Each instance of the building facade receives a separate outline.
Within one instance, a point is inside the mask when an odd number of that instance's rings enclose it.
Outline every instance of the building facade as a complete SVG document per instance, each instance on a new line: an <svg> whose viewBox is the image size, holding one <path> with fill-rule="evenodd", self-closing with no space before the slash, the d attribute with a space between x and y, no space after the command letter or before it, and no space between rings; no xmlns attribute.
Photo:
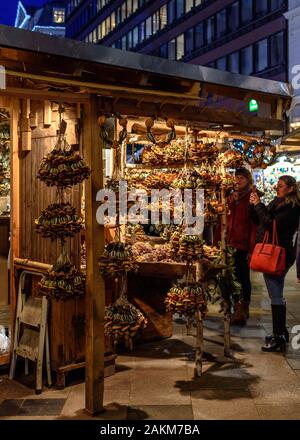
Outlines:
<svg viewBox="0 0 300 440"><path fill-rule="evenodd" d="M52 35L64 37L66 32L65 24L66 6L66 1L62 0L51 1L46 3L44 6L40 7L26 5L20 0L17 6L17 10L15 22L15 27Z"/></svg>
<svg viewBox="0 0 300 440"><path fill-rule="evenodd" d="M66 28L66 37L126 50L134 51L171 59L212 67L231 72L264 77L284 81L288 81L287 40L287 21L284 14L288 9L288 2L283 0L88 0L70 0L67 5Z"/></svg>

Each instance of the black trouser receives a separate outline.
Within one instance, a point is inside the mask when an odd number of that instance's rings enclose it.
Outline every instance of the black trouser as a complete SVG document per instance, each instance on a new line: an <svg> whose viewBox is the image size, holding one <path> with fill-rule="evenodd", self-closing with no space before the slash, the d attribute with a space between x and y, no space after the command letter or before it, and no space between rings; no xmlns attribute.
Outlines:
<svg viewBox="0 0 300 440"><path fill-rule="evenodd" d="M234 255L235 261L235 272L237 279L241 285L241 300L249 304L251 300L251 289L250 274L250 270L248 262L248 258L249 252L237 249Z"/></svg>

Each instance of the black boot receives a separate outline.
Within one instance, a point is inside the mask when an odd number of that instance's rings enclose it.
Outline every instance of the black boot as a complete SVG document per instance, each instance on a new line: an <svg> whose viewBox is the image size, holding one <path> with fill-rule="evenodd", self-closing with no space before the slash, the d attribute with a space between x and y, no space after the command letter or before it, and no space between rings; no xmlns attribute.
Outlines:
<svg viewBox="0 0 300 440"><path fill-rule="evenodd" d="M289 334L288 330L286 326L286 307L285 305L283 306L272 306L272 310L273 324L274 322L274 318L273 307L284 307L284 311L283 315L284 321L284 328L285 326L284 334L286 341L286 343L289 343ZM265 338L265 342L267 343L271 341L274 336L274 324L273 327L273 334L268 334Z"/></svg>
<svg viewBox="0 0 300 440"><path fill-rule="evenodd" d="M284 351L286 347L286 334L288 334L286 327L286 309L285 305L272 305L273 334L271 337L267 337L265 345L262 347L262 351L267 352L271 352Z"/></svg>

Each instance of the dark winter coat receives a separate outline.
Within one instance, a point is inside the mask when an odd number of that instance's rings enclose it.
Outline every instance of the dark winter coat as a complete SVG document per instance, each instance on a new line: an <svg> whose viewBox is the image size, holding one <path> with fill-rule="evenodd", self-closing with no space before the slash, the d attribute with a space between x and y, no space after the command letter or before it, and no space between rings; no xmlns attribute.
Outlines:
<svg viewBox="0 0 300 440"><path fill-rule="evenodd" d="M255 224L252 217L252 213L251 206L249 203L249 199L251 194L250 188L247 193L237 200L231 199L229 202L229 214L227 220L227 238L228 244L236 249L251 252L253 249L255 242L257 226Z"/></svg>
<svg viewBox="0 0 300 440"><path fill-rule="evenodd" d="M296 260L297 268L297 276L300 280L300 220L299 222L298 231L297 248Z"/></svg>
<svg viewBox="0 0 300 440"><path fill-rule="evenodd" d="M257 204L254 209L259 221L259 225L258 229L256 242L258 243L262 242L266 231L269 231L271 237L272 237L273 227L273 220L276 219L276 224L279 246L284 247L286 252L286 268L290 267L295 262L296 254L296 247L293 242L293 239L298 227L300 214L300 207L298 206L293 207L292 204L287 204L281 199L276 197L267 207L262 203Z"/></svg>

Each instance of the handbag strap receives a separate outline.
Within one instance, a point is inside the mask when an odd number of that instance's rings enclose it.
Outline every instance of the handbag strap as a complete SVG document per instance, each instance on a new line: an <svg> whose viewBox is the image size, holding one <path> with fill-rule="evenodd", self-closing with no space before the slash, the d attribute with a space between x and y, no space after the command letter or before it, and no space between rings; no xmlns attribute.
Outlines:
<svg viewBox="0 0 300 440"><path fill-rule="evenodd" d="M272 244L278 246L278 237L277 230L276 221L274 218L273 223L273 229L272 240Z"/></svg>

